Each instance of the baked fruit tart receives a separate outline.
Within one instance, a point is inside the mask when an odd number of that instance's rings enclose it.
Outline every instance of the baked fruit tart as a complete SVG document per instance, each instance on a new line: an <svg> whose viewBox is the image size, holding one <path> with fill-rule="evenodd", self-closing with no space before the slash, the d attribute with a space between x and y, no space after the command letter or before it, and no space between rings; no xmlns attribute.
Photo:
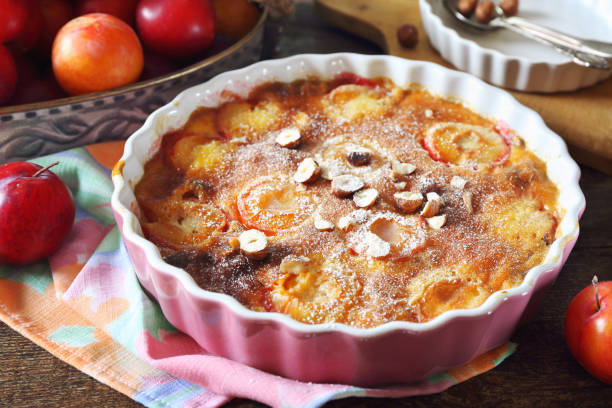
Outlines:
<svg viewBox="0 0 612 408"><path fill-rule="evenodd" d="M144 236L157 245L164 261L187 271L202 289L230 295L252 311L284 313L297 321L310 324L341 323L358 328L372 328L391 321L428 322L447 310L476 308L495 292L519 286L530 269L542 263L556 237L563 212L559 205L559 191L547 175L545 163L526 148L524 140L503 122L481 116L455 99L439 97L416 85L400 87L385 77L370 79L343 72L328 80L310 78L287 82L270 81L260 84L245 97L226 95L221 106L196 108L182 128L165 133L134 190Z"/></svg>
<svg viewBox="0 0 612 408"><path fill-rule="evenodd" d="M226 72L186 91L150 115L145 124L126 141L124 155L113 170L114 189L111 204L136 276L144 288L156 299L170 324L192 337L205 351L272 373L304 381L368 385L429 380L438 384L440 370L460 365L507 342L517 326L534 314L577 240L584 199L578 183L579 171L561 138L548 129L537 113L521 105L510 95L471 76L430 63L387 56L341 53L300 55L257 63L239 70Z"/></svg>

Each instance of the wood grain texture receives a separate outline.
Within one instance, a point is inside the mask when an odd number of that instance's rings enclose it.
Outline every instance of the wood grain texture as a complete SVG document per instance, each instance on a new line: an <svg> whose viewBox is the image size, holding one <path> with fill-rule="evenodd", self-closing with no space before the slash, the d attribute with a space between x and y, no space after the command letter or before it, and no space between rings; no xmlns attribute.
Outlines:
<svg viewBox="0 0 612 408"><path fill-rule="evenodd" d="M576 293L589 283L593 274L597 273L601 280L612 280L612 213L609 206L612 201L612 178L584 166L581 184L587 200L587 208L581 221L581 235L557 281L545 298L542 308L532 321L517 330L511 340L518 344L517 351L497 368L435 395L410 398L384 399L352 398L330 402L327 406L336 408L365 407L571 407L591 408L609 406L612 396L612 388L592 378L575 361L566 348L563 335L563 317L569 302ZM26 408L139 407L134 401L59 360L0 322L0 407ZM377 46L350 35L319 20L311 4L299 2L296 16L285 22L271 22L266 29L266 58L281 57L303 52L325 52L348 51L367 53L379 52ZM237 399L230 402L227 407L251 408L264 406L255 402Z"/></svg>
<svg viewBox="0 0 612 408"><path fill-rule="evenodd" d="M612 175L612 77L593 86L578 91L549 94L511 92L520 102L538 112L543 118L549 127L566 140L579 161ZM328 22L356 35L369 39L377 44L387 53L405 58L431 61L452 68L438 53L427 40L425 31L422 24L417 0L387 0L383 1L361 0L316 0L315 3L318 14ZM419 29L420 41L414 49L402 48L396 37L397 28L403 23L412 23Z"/></svg>

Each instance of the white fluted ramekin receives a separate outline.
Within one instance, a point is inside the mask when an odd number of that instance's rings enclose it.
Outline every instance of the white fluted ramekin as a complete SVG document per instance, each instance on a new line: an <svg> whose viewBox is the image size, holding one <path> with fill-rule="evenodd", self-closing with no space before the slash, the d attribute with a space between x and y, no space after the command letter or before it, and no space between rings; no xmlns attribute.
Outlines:
<svg viewBox="0 0 612 408"><path fill-rule="evenodd" d="M502 29L492 32L475 31L455 20L447 11L443 5L443 0L419 0L421 18L430 42L440 53L443 58L458 68L497 86L521 91L549 93L563 91L570 91L590 86L611 76L612 70L602 70L582 67L572 62L570 57L559 54L550 47L520 36L508 30ZM576 30L586 38L610 41L611 31L609 19L612 12L612 3L608 0L523 0L519 6L519 16L569 33Z"/></svg>
<svg viewBox="0 0 612 408"><path fill-rule="evenodd" d="M507 341L519 323L533 312L558 274L578 236L578 221L586 204L578 184L579 169L569 155L562 139L547 128L537 113L521 105L509 94L465 73L449 70L435 64L386 56L369 56L343 53L323 55L299 55L283 59L260 62L242 69L224 73L207 82L184 91L170 103L152 113L143 126L127 140L123 157L113 171L114 190L111 201L117 222L140 282L158 301L165 315L174 326L191 336L209 352L270 372L305 381L367 385L420 380L437 371L466 363L474 357ZM559 202L564 212L559 228L560 233L542 264L531 269L520 286L494 293L479 308L448 311L426 323L392 322L373 328L361 329L341 324L310 325L298 322L283 314L250 311L230 296L200 289L187 272L164 262L156 246L144 238L137 216L139 209L132 190L143 174L143 165L158 149L163 134L184 124L193 110L201 106L215 106L223 101L223 89L244 96L257 84L271 80L288 81L314 75L327 79L346 70L365 77L386 76L402 87L414 82L422 84L434 94L457 97L479 113L505 121L524 138L528 147L546 162L549 175L560 190Z"/></svg>

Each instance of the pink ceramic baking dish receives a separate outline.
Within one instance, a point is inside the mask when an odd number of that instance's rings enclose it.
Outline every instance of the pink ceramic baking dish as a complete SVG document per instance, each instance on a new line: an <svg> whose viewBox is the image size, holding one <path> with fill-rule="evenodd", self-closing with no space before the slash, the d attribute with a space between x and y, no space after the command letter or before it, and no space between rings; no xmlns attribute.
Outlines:
<svg viewBox="0 0 612 408"><path fill-rule="evenodd" d="M140 282L158 301L167 319L176 327L191 336L209 352L273 373L305 381L369 385L420 380L437 371L465 363L478 355L507 341L517 326L535 311L547 289L552 285L580 233L578 221L584 209L584 197L578 185L579 168L570 157L562 139L547 128L537 113L521 105L510 94L491 86L472 76L429 63L386 56L368 56L352 54L329 54L325 55L299 55L284 59L261 62L239 70L224 73L207 82L184 91L170 103L151 114L143 126L128 139L122 159L113 172L114 191L112 197L112 207ZM543 263L531 269L520 286L494 293L479 308L449 311L426 323L392 322L373 328L360 329L341 324L306 325L285 315L250 311L230 296L202 290L185 271L164 262L156 246L144 238L137 216L139 210L132 190L143 174L143 164L155 153L163 134L184 124L193 110L201 106L216 106L223 101L223 89L245 97L255 85L272 80L287 81L314 75L327 79L345 70L366 77L388 77L401 87L417 81L433 93L461 99L476 112L505 121L524 138L529 149L546 162L549 175L560 191L559 201L565 213L559 225L560 235L552 245Z"/></svg>

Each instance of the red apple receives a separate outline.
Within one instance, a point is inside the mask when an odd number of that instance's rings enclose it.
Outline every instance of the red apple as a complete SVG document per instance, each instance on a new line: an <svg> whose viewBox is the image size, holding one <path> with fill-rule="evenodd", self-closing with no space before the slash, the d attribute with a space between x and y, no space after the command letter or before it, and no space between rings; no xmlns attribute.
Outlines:
<svg viewBox="0 0 612 408"><path fill-rule="evenodd" d="M180 65L175 62L175 61L164 56L153 52L148 51L144 53L144 64L140 79L142 80L146 80L162 76L170 73L179 69Z"/></svg>
<svg viewBox="0 0 612 408"><path fill-rule="evenodd" d="M12 41L6 43L14 53L20 54L24 54L30 50L37 42L41 33L43 22L43 15L38 7L38 3L33 0L21 0L26 3L28 10L28 16L25 27L21 31Z"/></svg>
<svg viewBox="0 0 612 408"><path fill-rule="evenodd" d="M77 0L76 7L77 15L83 15L93 13L104 13L112 15L124 21L130 25L134 23L135 12L138 0Z"/></svg>
<svg viewBox="0 0 612 408"><path fill-rule="evenodd" d="M11 41L17 37L26 27L29 16L28 2L21 0L0 0L0 10L2 10L0 21L0 43Z"/></svg>
<svg viewBox="0 0 612 408"><path fill-rule="evenodd" d="M136 10L136 24L140 37L147 48L159 54L172 58L186 58L197 55L207 49L212 42L215 32L215 20L213 8L208 0L140 0Z"/></svg>
<svg viewBox="0 0 612 408"><path fill-rule="evenodd" d="M57 250L71 230L75 214L75 206L71 193L61 179L47 169L53 165L44 167L28 162L12 162L0 166L0 230L0 263L21 264L28 264L38 261L47 257Z"/></svg>
<svg viewBox="0 0 612 408"><path fill-rule="evenodd" d="M14 58L7 48L4 45L0 44L0 106L9 101L15 92L18 79L17 76L17 70Z"/></svg>
<svg viewBox="0 0 612 408"><path fill-rule="evenodd" d="M565 319L565 335L568 347L574 356L587 371L595 377L606 383L612 384L612 281L597 282L597 277L594 277L592 286L587 287L577 294L569 305Z"/></svg>
<svg viewBox="0 0 612 408"><path fill-rule="evenodd" d="M21 75L19 79L17 89L9 103L9 105L18 105L45 101L62 98L67 96L55 79L51 71L42 77L35 77L25 81L21 81Z"/></svg>
<svg viewBox="0 0 612 408"><path fill-rule="evenodd" d="M249 32L256 24L260 15L257 6L249 0L210 0L214 9L216 22L217 33L228 35L237 40L241 38Z"/></svg>
<svg viewBox="0 0 612 408"><path fill-rule="evenodd" d="M49 56L51 52L53 41L57 33L61 28L65 24L73 18L74 14L73 7L69 0L38 0L38 5L42 18L41 34L35 47L35 50L44 56Z"/></svg>

